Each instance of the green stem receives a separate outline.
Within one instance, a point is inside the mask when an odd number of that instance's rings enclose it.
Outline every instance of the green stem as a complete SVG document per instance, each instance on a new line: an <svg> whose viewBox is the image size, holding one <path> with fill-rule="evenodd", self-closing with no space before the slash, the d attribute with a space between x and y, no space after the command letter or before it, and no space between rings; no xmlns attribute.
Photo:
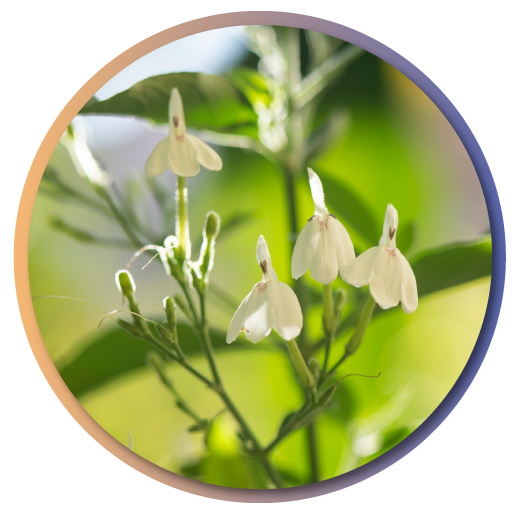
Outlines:
<svg viewBox="0 0 520 520"><path fill-rule="evenodd" d="M320 480L319 476L319 472L317 450L316 426L316 422L311 422L306 429L307 433L308 445L310 446L309 453L309 462L311 471L310 478L310 483L314 483Z"/></svg>
<svg viewBox="0 0 520 520"><path fill-rule="evenodd" d="M184 257L189 259L190 253L189 227L188 222L188 192L186 186L186 182L185 177L177 176L177 182L176 201L177 205L176 222L176 227L175 234L179 241L179 247L184 253Z"/></svg>
<svg viewBox="0 0 520 520"><path fill-rule="evenodd" d="M294 339L293 339L286 342L288 348L292 359L299 377L303 385L307 390L312 391L315 385L314 376L310 372L300 351Z"/></svg>
<svg viewBox="0 0 520 520"><path fill-rule="evenodd" d="M360 318L352 336L347 344L343 355L330 371L328 375L332 375L343 362L359 348L363 339L366 330L370 321L375 308L376 303L370 292L368 298Z"/></svg>
<svg viewBox="0 0 520 520"><path fill-rule="evenodd" d="M323 327L326 339L325 356L323 367L323 373L326 373L331 348L334 337L334 323L335 319L334 314L334 304L331 284L325 284L323 287Z"/></svg>
<svg viewBox="0 0 520 520"><path fill-rule="evenodd" d="M98 186L96 190L100 197L104 199L108 206L110 211L121 227L134 247L139 249L142 247L142 243L136 235L128 222L126 218L117 207L108 192L104 187Z"/></svg>

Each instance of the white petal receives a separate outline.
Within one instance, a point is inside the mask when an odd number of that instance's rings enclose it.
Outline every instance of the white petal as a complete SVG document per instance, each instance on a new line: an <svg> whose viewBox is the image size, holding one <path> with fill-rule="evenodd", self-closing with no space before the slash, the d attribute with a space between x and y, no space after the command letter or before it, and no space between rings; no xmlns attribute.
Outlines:
<svg viewBox="0 0 520 520"><path fill-rule="evenodd" d="M374 275L370 285L370 292L381 308L385 309L397 306L401 297L402 265L395 249L390 249L383 246L378 246L379 253L375 259L373 267L374 271Z"/></svg>
<svg viewBox="0 0 520 520"><path fill-rule="evenodd" d="M169 138L170 143L169 150L170 168L176 175L184 177L191 177L197 175L200 171L200 165L196 158L195 149L190 141L184 136L171 135Z"/></svg>
<svg viewBox="0 0 520 520"><path fill-rule="evenodd" d="M249 341L256 343L260 341L266 336L270 334L272 325L269 318L269 306L267 292L267 284L261 282L256 285L251 294L248 300L246 309L247 317L244 325L246 337Z"/></svg>
<svg viewBox="0 0 520 520"><path fill-rule="evenodd" d="M262 263L266 262L265 267L266 265L267 272L263 274L263 281L278 280L278 278L272 264L268 248L265 240L262 234L260 236L257 243L256 256L258 264L262 267Z"/></svg>
<svg viewBox="0 0 520 520"><path fill-rule="evenodd" d="M205 143L196 137L188 134L186 134L186 138L190 140L195 150L196 158L200 164L209 170L222 170L222 161L219 155L210 147Z"/></svg>
<svg viewBox="0 0 520 520"><path fill-rule="evenodd" d="M355 253L351 238L342 223L332 217L329 217L329 229L332 234L335 235L334 241L336 244L336 248L338 260L338 266L340 271L346 268L349 263L355 259Z"/></svg>
<svg viewBox="0 0 520 520"><path fill-rule="evenodd" d="M170 135L175 135L173 134L181 135L185 134L186 130L185 118L184 115L182 101L180 94L177 88L173 88L171 94L169 104L169 119ZM177 116L177 128L174 128L173 120Z"/></svg>
<svg viewBox="0 0 520 520"><path fill-rule="evenodd" d="M323 217L327 212L324 201L324 196L323 187L321 181L316 173L310 168L308 168L309 181L312 195L315 205L315 214Z"/></svg>
<svg viewBox="0 0 520 520"><path fill-rule="evenodd" d="M313 279L323 284L329 284L337 278L338 274L338 264L337 245L335 241L335 235L329 227L330 221L334 221L334 217L327 217L317 224L321 226L314 239L315 245L311 253L310 274Z"/></svg>
<svg viewBox="0 0 520 520"><path fill-rule="evenodd" d="M316 234L316 225L319 230L319 226L315 218L304 226L297 239L293 252L291 263L292 278L297 279L304 275L307 271L309 269L313 247L313 238Z"/></svg>
<svg viewBox="0 0 520 520"><path fill-rule="evenodd" d="M269 320L270 324L281 337L287 341L293 339L299 335L303 326L303 318L301 308L298 300L293 290L283 282L277 281L270 281L266 287L267 299L269 311Z"/></svg>
<svg viewBox="0 0 520 520"><path fill-rule="evenodd" d="M170 165L169 156L169 150L170 142L168 137L160 141L149 156L145 164L145 168L146 174L150 177L154 177L163 173L167 170Z"/></svg>
<svg viewBox="0 0 520 520"><path fill-rule="evenodd" d="M230 324L226 340L228 344L233 342L237 338L241 331L245 329L247 339L256 344L271 332L271 325L269 324L266 288L266 284L262 283L258 283L243 301L235 313Z"/></svg>
<svg viewBox="0 0 520 520"><path fill-rule="evenodd" d="M349 263L346 268L340 270L340 276L347 283L356 287L360 287L369 284L372 280L374 276L374 268L376 265L378 257L383 253L384 246L377 246L366 251Z"/></svg>
<svg viewBox="0 0 520 520"><path fill-rule="evenodd" d="M379 245L384 245L391 249L396 249L396 233L398 225L398 215L397 211L392 204L388 204L385 215L384 225L383 229L383 233L379 242Z"/></svg>
<svg viewBox="0 0 520 520"><path fill-rule="evenodd" d="M418 294L415 276L409 263L405 257L396 248L396 254L401 265L401 301L403 310L408 314L416 310L418 305Z"/></svg>

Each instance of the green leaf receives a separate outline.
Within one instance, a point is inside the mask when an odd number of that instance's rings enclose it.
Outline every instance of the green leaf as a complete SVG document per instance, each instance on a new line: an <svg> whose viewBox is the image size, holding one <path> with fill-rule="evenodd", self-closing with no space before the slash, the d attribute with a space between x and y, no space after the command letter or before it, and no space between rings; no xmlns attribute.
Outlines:
<svg viewBox="0 0 520 520"><path fill-rule="evenodd" d="M480 240L471 242L463 242L451 244L437 248L423 251L417 254L410 262L416 278L419 296L423 296L438 291L491 275L492 259L492 251L491 236L489 235Z"/></svg>
<svg viewBox="0 0 520 520"><path fill-rule="evenodd" d="M187 127L250 135L256 129L257 117L249 102L239 89L227 78L199 73L182 72L154 76L138 82L128 89L106 100L100 101L92 99L80 110L79 114L113 115L138 117L150 120L156 123L168 123L168 107L171 90L177 86L182 98Z"/></svg>
<svg viewBox="0 0 520 520"><path fill-rule="evenodd" d="M346 185L322 174L322 170L320 170L320 178L322 182L324 190L326 204L329 205L349 224L370 244L377 244L379 240L381 231L374 218L370 209L363 199Z"/></svg>
<svg viewBox="0 0 520 520"><path fill-rule="evenodd" d="M104 333L100 332L96 334L90 343L68 364L60 370L60 375L72 393L77 398L132 370L140 368L146 365L146 355L152 348L149 343L133 337L124 330L117 328ZM178 323L178 331L179 341L186 355L193 357L201 354L200 346L196 337L187 324ZM217 353L227 348L224 332L211 331L210 336ZM247 347L247 342L239 340L233 344L233 350Z"/></svg>
<svg viewBox="0 0 520 520"><path fill-rule="evenodd" d="M263 105L269 107L272 101L272 97L270 93L270 86L267 79L255 69L243 68L239 68L231 71L228 75L229 78L235 86L237 88L245 95L253 107L258 103Z"/></svg>

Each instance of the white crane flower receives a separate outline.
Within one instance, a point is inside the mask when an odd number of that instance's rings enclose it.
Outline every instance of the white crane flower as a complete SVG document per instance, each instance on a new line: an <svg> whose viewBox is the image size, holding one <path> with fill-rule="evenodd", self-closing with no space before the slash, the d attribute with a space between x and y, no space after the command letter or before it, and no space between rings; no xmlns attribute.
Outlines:
<svg viewBox="0 0 520 520"><path fill-rule="evenodd" d="M398 225L398 214L393 205L389 204L386 211L382 236L379 242L379 246L373 247L363 253L352 262L344 269L340 271L340 275L343 280L351 285L358 287L369 284L370 292L375 301L384 309L395 307L401 300L403 310L408 314L416 310L418 303L418 296L416 280L411 266L396 246L396 233Z"/></svg>
<svg viewBox="0 0 520 520"><path fill-rule="evenodd" d="M318 175L309 167L308 172L312 196L315 204L315 213L309 220L297 238L292 258L291 267L293 278L298 279L310 269L310 274L313 279L325 285L329 284L337 278L338 272L345 268L355 257L353 245L348 232L333 214L329 213L325 205L323 187Z"/></svg>
<svg viewBox="0 0 520 520"><path fill-rule="evenodd" d="M290 341L299 335L303 326L303 317L300 305L296 295L290 287L279 280L273 267L267 245L262 234L258 240L256 252L257 261L262 271L262 281L257 283L242 302L235 313L230 324L226 340L228 344L236 340L240 332L244 331L247 339L254 343L261 341L264 337L268 336L273 328L286 341Z"/></svg>
<svg viewBox="0 0 520 520"><path fill-rule="evenodd" d="M222 161L219 155L210 147L198 138L186 133L186 127L181 96L177 88L173 88L171 94L169 104L169 135L158 143L147 160L145 166L146 173L150 177L154 177L163 173L169 168L177 175L183 177L193 177L199 173L201 165L210 170L220 170L222 166Z"/></svg>

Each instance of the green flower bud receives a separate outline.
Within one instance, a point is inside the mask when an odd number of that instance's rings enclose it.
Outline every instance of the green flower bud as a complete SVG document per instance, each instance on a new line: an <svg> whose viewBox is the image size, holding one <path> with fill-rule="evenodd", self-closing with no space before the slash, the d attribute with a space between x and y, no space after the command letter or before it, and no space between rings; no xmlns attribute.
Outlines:
<svg viewBox="0 0 520 520"><path fill-rule="evenodd" d="M315 379L318 380L320 376L321 371L320 364L317 358L311 358L309 361L309 368Z"/></svg>
<svg viewBox="0 0 520 520"><path fill-rule="evenodd" d="M173 343L173 334L164 326L156 322L155 326L157 331L164 342L170 345Z"/></svg>
<svg viewBox="0 0 520 520"><path fill-rule="evenodd" d="M220 228L220 218L216 212L210 211L206 216L204 227L206 237L210 240L218 235Z"/></svg>
<svg viewBox="0 0 520 520"><path fill-rule="evenodd" d="M347 294L344 288L338 288L334 294L334 310L335 326L336 330L339 325L341 318L342 311L347 299Z"/></svg>
<svg viewBox="0 0 520 520"><path fill-rule="evenodd" d="M176 308L174 300L170 296L166 296L163 301L163 307L165 311L166 316L169 329L172 334L176 331L177 323L176 312Z"/></svg>
<svg viewBox="0 0 520 520"><path fill-rule="evenodd" d="M320 397L318 401L319 406L324 407L328 405L332 398L337 388L337 384L335 384L330 387L326 389Z"/></svg>
<svg viewBox="0 0 520 520"><path fill-rule="evenodd" d="M116 284L121 293L130 301L133 300L133 296L136 288L133 278L129 271L125 270L119 270L115 276Z"/></svg>

